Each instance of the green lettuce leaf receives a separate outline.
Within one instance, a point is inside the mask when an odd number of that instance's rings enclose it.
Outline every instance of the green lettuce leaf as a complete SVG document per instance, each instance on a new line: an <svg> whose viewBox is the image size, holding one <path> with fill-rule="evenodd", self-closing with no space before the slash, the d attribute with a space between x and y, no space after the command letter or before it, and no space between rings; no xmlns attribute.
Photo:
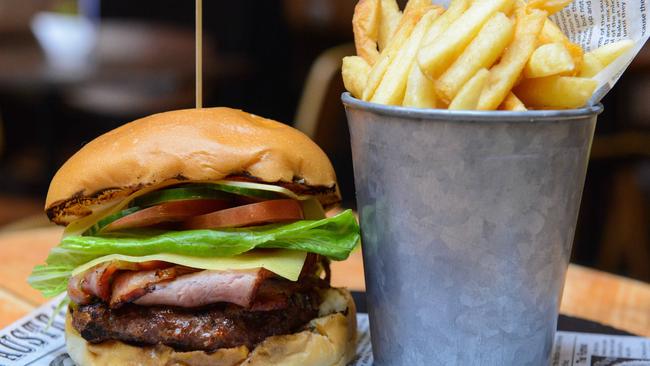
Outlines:
<svg viewBox="0 0 650 366"><path fill-rule="evenodd" d="M47 297L54 296L65 291L69 277L75 268L96 258L111 254L120 254L134 256L141 256L162 253L180 254L198 257L223 257L234 256L258 248L277 248L304 251L323 255L335 260L345 260L359 241L359 227L351 210L347 210L335 216L319 220L305 220L283 225L270 225L251 228L210 230L166 231L138 230L95 236L65 236L59 245L51 250L45 265L35 266L28 282Z"/></svg>

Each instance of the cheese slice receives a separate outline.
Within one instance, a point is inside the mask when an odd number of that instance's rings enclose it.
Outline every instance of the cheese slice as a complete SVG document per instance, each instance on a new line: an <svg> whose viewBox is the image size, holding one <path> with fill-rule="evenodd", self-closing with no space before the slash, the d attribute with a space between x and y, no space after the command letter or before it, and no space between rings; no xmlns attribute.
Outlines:
<svg viewBox="0 0 650 366"><path fill-rule="evenodd" d="M80 266L73 270L72 275L76 275L85 271L96 265L106 262L113 261L121 261L135 263L157 260L167 262L198 269L217 270L241 270L257 268L264 268L282 277L295 282L299 276L306 258L307 253L300 251L281 249L257 249L237 256L227 257L215 257L207 258L165 253L142 256L132 256L116 254L112 254L97 258Z"/></svg>

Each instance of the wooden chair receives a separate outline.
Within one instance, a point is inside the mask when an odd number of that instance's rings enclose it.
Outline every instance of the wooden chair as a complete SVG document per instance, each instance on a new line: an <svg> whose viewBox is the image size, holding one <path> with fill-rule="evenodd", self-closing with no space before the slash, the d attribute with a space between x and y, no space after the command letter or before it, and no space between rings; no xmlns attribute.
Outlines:
<svg viewBox="0 0 650 366"><path fill-rule="evenodd" d="M326 108L333 90L340 91L340 82L341 58L355 53L353 44L345 44L328 49L319 56L312 65L306 80L300 101L299 101L296 114L293 125L313 139L317 137L320 129L326 129L332 126L322 119L328 112Z"/></svg>
<svg viewBox="0 0 650 366"><path fill-rule="evenodd" d="M350 142L348 129L344 109L340 99L341 94L344 90L342 79L340 75L341 65L341 59L345 56L354 54L354 48L352 44L344 44L327 50L320 55L313 63L308 75L297 109L294 126L312 138L328 155L336 170L340 189L344 200L343 205L347 207L353 207L355 203L354 196L354 184Z"/></svg>

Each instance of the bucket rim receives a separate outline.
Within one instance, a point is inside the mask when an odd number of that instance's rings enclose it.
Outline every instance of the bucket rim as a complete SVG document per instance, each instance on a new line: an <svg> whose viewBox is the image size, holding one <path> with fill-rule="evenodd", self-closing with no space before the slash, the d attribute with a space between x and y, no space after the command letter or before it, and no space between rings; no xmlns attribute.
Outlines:
<svg viewBox="0 0 650 366"><path fill-rule="evenodd" d="M515 121L522 122L571 120L576 119L582 119L600 114L603 110L602 104L575 109L559 110L540 110L518 111L484 111L466 110L428 109L408 107L386 105L363 101L354 97L348 92L344 92L341 97L342 102L346 108L357 109L367 111L386 116L408 118L408 119L477 122L492 122Z"/></svg>

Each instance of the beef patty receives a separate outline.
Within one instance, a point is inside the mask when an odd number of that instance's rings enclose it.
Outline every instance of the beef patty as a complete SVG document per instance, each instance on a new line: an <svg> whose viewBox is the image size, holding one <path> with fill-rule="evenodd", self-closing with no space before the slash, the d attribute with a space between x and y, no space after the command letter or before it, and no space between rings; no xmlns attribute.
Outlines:
<svg viewBox="0 0 650 366"><path fill-rule="evenodd" d="M309 321L317 316L320 300L316 291L294 293L288 297L286 305L281 308L264 311L257 311L230 304L221 303L198 309L190 309L164 306L141 306L133 304L127 304L117 309L111 309L106 303L98 303L70 308L73 326L85 340L91 343L98 343L109 340L117 340L136 345L148 345L163 344L180 351L188 351L201 350L211 352L221 348L227 348L245 345L250 349L269 336L295 333Z"/></svg>

